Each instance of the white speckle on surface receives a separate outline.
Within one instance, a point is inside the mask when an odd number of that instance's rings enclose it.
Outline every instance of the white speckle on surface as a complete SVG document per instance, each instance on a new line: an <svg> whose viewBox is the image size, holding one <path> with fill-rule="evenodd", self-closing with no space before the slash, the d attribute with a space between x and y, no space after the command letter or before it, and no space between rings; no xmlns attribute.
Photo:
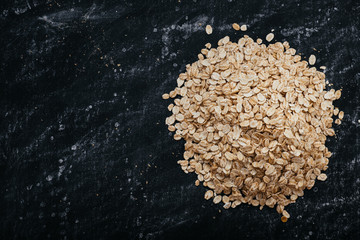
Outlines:
<svg viewBox="0 0 360 240"><path fill-rule="evenodd" d="M297 35L299 37L301 35L305 34L305 36L310 37L312 33L320 31L316 28L306 28L302 26L298 26L300 27L292 28L285 28L280 31L282 35L284 35L286 37L293 35Z"/></svg>
<svg viewBox="0 0 360 240"><path fill-rule="evenodd" d="M162 35L162 42L166 45L170 45L171 41L169 37L169 32L168 31Z"/></svg>
<svg viewBox="0 0 360 240"><path fill-rule="evenodd" d="M75 151L77 148L76 144L75 146L74 144L71 148L71 150Z"/></svg>
<svg viewBox="0 0 360 240"><path fill-rule="evenodd" d="M207 24L213 24L214 20L213 17L210 21L207 16L203 15L197 17L189 22L184 23L181 25L177 25L173 24L167 27L162 28L163 33L161 38L164 45L161 50L163 59L167 56L168 56L171 46L172 42L178 42L179 40L179 36L184 39L188 39L194 32L203 31L204 31L204 26ZM178 31L181 33L172 34L172 31ZM186 15L185 19L188 20L188 18Z"/></svg>
<svg viewBox="0 0 360 240"><path fill-rule="evenodd" d="M120 125L117 121L114 125L117 129Z"/></svg>
<svg viewBox="0 0 360 240"><path fill-rule="evenodd" d="M94 2L93 4L88 11L84 14L83 18L84 20L88 20L89 19L91 14L93 13L96 8L96 4Z"/></svg>
<svg viewBox="0 0 360 240"><path fill-rule="evenodd" d="M170 54L170 57L171 59L175 59L177 55L174 51L173 53Z"/></svg>
<svg viewBox="0 0 360 240"><path fill-rule="evenodd" d="M28 9L29 8L16 8L14 11L15 14L18 15L19 15L26 12Z"/></svg>
<svg viewBox="0 0 360 240"><path fill-rule="evenodd" d="M84 110L87 111L88 111L94 107L91 105L90 105Z"/></svg>
<svg viewBox="0 0 360 240"><path fill-rule="evenodd" d="M59 129L57 130L62 131L65 129L65 125L61 124L59 125Z"/></svg>
<svg viewBox="0 0 360 240"><path fill-rule="evenodd" d="M59 176L57 177L60 177L65 169L65 167L66 166L63 165L59 166L59 170L57 175Z"/></svg>
<svg viewBox="0 0 360 240"><path fill-rule="evenodd" d="M162 56L163 58L169 54L169 51L168 46L167 48L166 46L162 48Z"/></svg>
<svg viewBox="0 0 360 240"><path fill-rule="evenodd" d="M62 212L58 215L62 218L66 217L67 213L66 212Z"/></svg>
<svg viewBox="0 0 360 240"><path fill-rule="evenodd" d="M53 176L52 175L48 175L46 178L46 180L50 182L51 180L52 182Z"/></svg>

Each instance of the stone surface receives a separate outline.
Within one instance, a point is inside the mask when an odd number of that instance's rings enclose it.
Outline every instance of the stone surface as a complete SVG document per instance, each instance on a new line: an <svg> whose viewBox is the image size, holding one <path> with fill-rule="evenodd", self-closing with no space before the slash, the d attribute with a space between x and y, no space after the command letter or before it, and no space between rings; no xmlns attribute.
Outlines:
<svg viewBox="0 0 360 240"><path fill-rule="evenodd" d="M198 1L67 1L18 0L11 2L2 2L0 9L0 54L0 192L0 239L9 239L246 239L357 239L360 234L360 134L360 73L360 1L275 1ZM229 35L234 42L245 33L233 30L230 25L235 22L248 25L247 35L263 38L274 28L275 41L286 41L305 57L316 54L316 67L324 65L327 79L336 89L343 88L342 98L334 104L346 112L341 126L334 125L338 137L329 139L327 145L334 154L330 159L327 182L316 182L315 187L287 209L292 217L284 224L274 209L259 209L245 205L228 210L203 199L206 188L194 186L195 174L185 175L176 162L182 155L184 143L173 140L164 123L169 101L161 100L161 94L175 88L177 75L184 71L186 64L194 62L200 49L208 42L215 45L220 38ZM213 35L207 35L204 29L207 24L213 25Z"/></svg>

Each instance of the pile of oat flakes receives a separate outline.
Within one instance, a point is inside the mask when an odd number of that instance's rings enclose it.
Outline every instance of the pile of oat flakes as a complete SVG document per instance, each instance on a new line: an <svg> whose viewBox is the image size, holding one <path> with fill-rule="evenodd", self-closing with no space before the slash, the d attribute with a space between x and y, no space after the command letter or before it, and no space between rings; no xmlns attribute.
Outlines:
<svg viewBox="0 0 360 240"><path fill-rule="evenodd" d="M211 48L211 44L207 43L198 56L198 61L187 65L185 73L181 73L177 81L177 87L168 94L163 95L163 99L175 98L168 108L173 114L165 119L170 132L175 132L174 140L184 139L186 143L183 159L178 161L184 173L195 172L198 179L195 184L202 184L209 189L205 194L205 199L213 199L214 203L223 203L224 208L234 208L244 202L262 208L266 206L274 208L286 219L291 216L283 207L295 202L298 197L303 196L304 190L313 188L316 179L323 181L328 177L322 172L326 170L331 154L325 145L326 136L334 136L332 115L340 115L336 121L339 125L344 113L333 107L333 101L341 97L341 90L325 90L325 74L308 65L287 42L277 42L269 45L263 44L261 38L256 41L246 35L235 44L227 36L219 40L217 48ZM274 37L271 32L265 39L270 42ZM235 30L240 30L239 25L233 25ZM311 59L311 65L315 64L314 55ZM208 26L206 30L209 35L212 30Z"/></svg>

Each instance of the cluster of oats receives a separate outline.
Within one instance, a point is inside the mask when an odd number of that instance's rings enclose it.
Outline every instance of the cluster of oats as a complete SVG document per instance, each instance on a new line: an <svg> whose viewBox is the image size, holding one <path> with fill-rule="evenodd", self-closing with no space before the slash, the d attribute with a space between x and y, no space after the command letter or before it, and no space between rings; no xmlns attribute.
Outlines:
<svg viewBox="0 0 360 240"><path fill-rule="evenodd" d="M341 90L325 90L325 75L314 67L309 68L308 63L296 54L296 50L290 47L288 42L265 45L259 38L256 42L246 35L236 43L230 41L228 36L218 41L218 48L211 48L211 44L207 43L198 56L198 61L187 65L185 73L181 73L177 81L177 87L168 94L163 95L163 99L176 98L167 108L173 114L165 119L169 130L174 133L174 140L186 140L183 159L178 161L184 173L195 172L197 176L196 185L202 184L209 189L205 194L205 199L213 199L214 203L223 203L224 208L234 208L244 202L262 208L266 206L274 208L287 219L291 215L283 208L304 194L304 189L312 189L316 179L323 181L328 177L321 171L326 171L331 153L325 145L326 136L334 136L332 116L338 114L342 118L344 113L333 107L333 101L340 98ZM271 41L273 34L266 38Z"/></svg>

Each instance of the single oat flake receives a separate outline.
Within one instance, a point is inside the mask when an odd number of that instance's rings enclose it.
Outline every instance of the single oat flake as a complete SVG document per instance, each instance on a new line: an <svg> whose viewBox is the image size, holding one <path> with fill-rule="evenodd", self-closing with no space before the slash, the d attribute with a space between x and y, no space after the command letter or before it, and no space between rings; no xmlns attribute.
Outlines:
<svg viewBox="0 0 360 240"><path fill-rule="evenodd" d="M210 25L206 25L206 29L205 27L206 32L208 35L212 34L213 30L211 26Z"/></svg>
<svg viewBox="0 0 360 240"><path fill-rule="evenodd" d="M241 29L240 28L239 24L235 23L232 24L233 29L237 31Z"/></svg>
<svg viewBox="0 0 360 240"><path fill-rule="evenodd" d="M328 176L324 173L328 168L329 159L332 154L325 145L327 137L335 136L332 116L339 115L334 124L340 124L345 113L334 107L333 102L341 97L341 90L326 90L325 74L312 67L298 55L288 42L278 42L267 45L262 43L261 39L256 41L246 35L233 43L228 36L218 40L218 46L213 47L208 43L201 51L196 62L186 65L186 71L180 74L174 85L174 90L161 96L165 99L174 99L167 108L172 114L164 120L175 140L185 139L185 150L182 157L178 162L184 172L198 174L194 185L203 185L206 189L204 198L216 204L222 204L225 209L234 208L242 204L249 204L262 209L266 206L273 208L282 216L281 221L286 222L291 216L284 208L304 195L306 189L311 189L317 181L325 181ZM270 33L265 37L268 42L273 40L274 34ZM205 31L210 35L213 29L208 25ZM310 57L309 63L314 65L315 61Z"/></svg>
<svg viewBox="0 0 360 240"><path fill-rule="evenodd" d="M316 59L315 55L310 55L309 59L309 63L310 65L314 65L316 61Z"/></svg>
<svg viewBox="0 0 360 240"><path fill-rule="evenodd" d="M273 33L269 33L266 37L266 40L269 42L273 40L274 36L274 34Z"/></svg>

